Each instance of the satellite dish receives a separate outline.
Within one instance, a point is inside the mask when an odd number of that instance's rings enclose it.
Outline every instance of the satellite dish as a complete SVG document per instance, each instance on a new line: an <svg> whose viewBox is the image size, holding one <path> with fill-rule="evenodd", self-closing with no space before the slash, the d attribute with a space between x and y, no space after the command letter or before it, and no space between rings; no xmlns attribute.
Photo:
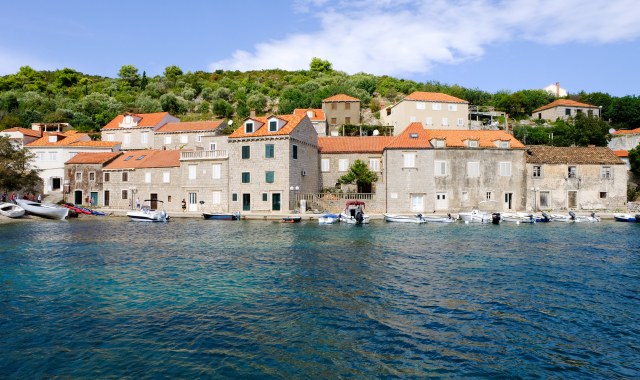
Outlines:
<svg viewBox="0 0 640 380"><path fill-rule="evenodd" d="M233 120L230 119L230 121L229 119L227 123L230 127L233 123Z"/></svg>
<svg viewBox="0 0 640 380"><path fill-rule="evenodd" d="M608 130L609 134L613 134L616 130L613 128L611 128Z"/></svg>
<svg viewBox="0 0 640 380"><path fill-rule="evenodd" d="M373 132L373 136L378 136L380 132L378 131L380 130L375 129Z"/></svg>

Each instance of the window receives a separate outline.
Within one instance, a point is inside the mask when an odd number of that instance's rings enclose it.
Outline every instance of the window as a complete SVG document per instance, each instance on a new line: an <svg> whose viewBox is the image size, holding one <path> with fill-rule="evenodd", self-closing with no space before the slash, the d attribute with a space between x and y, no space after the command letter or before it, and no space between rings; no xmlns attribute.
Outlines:
<svg viewBox="0 0 640 380"><path fill-rule="evenodd" d="M441 105L442 107L441 103L432 103L432 110L441 110Z"/></svg>
<svg viewBox="0 0 640 380"><path fill-rule="evenodd" d="M134 157L131 155L129 156L128 156L122 161L128 161Z"/></svg>
<svg viewBox="0 0 640 380"><path fill-rule="evenodd" d="M212 167L212 178L215 179L220 179L221 177L221 164L213 164Z"/></svg>
<svg viewBox="0 0 640 380"><path fill-rule="evenodd" d="M184 144L188 143L188 135L181 135L180 137L180 141L183 145Z"/></svg>
<svg viewBox="0 0 640 380"><path fill-rule="evenodd" d="M52 161L57 161L57 152L49 152L49 160Z"/></svg>
<svg viewBox="0 0 640 380"><path fill-rule="evenodd" d="M115 137L114 134L107 134L107 141L115 141Z"/></svg>
<svg viewBox="0 0 640 380"><path fill-rule="evenodd" d="M532 177L535 178L541 178L542 176L542 167L539 165L534 165L532 171Z"/></svg>
<svg viewBox="0 0 640 380"><path fill-rule="evenodd" d="M369 169L374 172L379 172L380 170L380 160L376 158L370 158L369 161Z"/></svg>
<svg viewBox="0 0 640 380"><path fill-rule="evenodd" d="M76 172L75 175L75 179L77 182L82 181L82 172Z"/></svg>
<svg viewBox="0 0 640 380"><path fill-rule="evenodd" d="M122 182L127 182L128 180L128 172L122 172Z"/></svg>
<svg viewBox="0 0 640 380"><path fill-rule="evenodd" d="M298 157L298 147L297 145L293 145L292 148L292 157L293 159L297 159Z"/></svg>
<svg viewBox="0 0 640 380"><path fill-rule="evenodd" d="M565 114L566 116L570 116L571 114L571 110L570 108L566 108L565 110Z"/></svg>
<svg viewBox="0 0 640 380"><path fill-rule="evenodd" d="M508 149L510 146L510 142L508 141L500 141L500 143L499 147L504 149Z"/></svg>
<svg viewBox="0 0 640 380"><path fill-rule="evenodd" d="M144 182L147 183L151 183L151 173L149 172L145 172L144 175Z"/></svg>
<svg viewBox="0 0 640 380"><path fill-rule="evenodd" d="M167 198L167 202L171 202L172 200L172 199L171 195L168 195Z"/></svg>
<svg viewBox="0 0 640 380"><path fill-rule="evenodd" d="M447 145L446 144L445 140L439 139L436 140L435 139L433 144L435 148L443 148Z"/></svg>
<svg viewBox="0 0 640 380"><path fill-rule="evenodd" d="M277 125L277 120L270 120L269 123L269 131L272 132L276 132L278 130Z"/></svg>
<svg viewBox="0 0 640 380"><path fill-rule="evenodd" d="M569 166L568 169L568 178L576 178L577 176L577 170L576 166Z"/></svg>
<svg viewBox="0 0 640 380"><path fill-rule="evenodd" d="M242 172L241 177L242 177L241 181L243 182L241 183L250 183L250 172Z"/></svg>
<svg viewBox="0 0 640 380"><path fill-rule="evenodd" d="M170 172L163 172L163 183L170 183Z"/></svg>
<svg viewBox="0 0 640 380"><path fill-rule="evenodd" d="M321 159L321 170L322 172L326 172L330 171L330 160L326 158L322 158L324 159Z"/></svg>
<svg viewBox="0 0 640 380"><path fill-rule="evenodd" d="M265 158L274 158L274 144L266 144L265 147Z"/></svg>
<svg viewBox="0 0 640 380"><path fill-rule="evenodd" d="M406 168L413 168L415 167L415 163L416 153L404 153L403 156L403 167Z"/></svg>
<svg viewBox="0 0 640 380"><path fill-rule="evenodd" d="M265 182L268 183L274 183L274 171L266 171L265 174Z"/></svg>
<svg viewBox="0 0 640 380"><path fill-rule="evenodd" d="M468 201L469 198L468 193L467 191L462 191L461 196L461 200L464 201Z"/></svg>
<svg viewBox="0 0 640 380"><path fill-rule="evenodd" d="M499 175L502 176L510 177L511 175L511 162L500 162L499 165Z"/></svg>
<svg viewBox="0 0 640 380"><path fill-rule="evenodd" d="M254 125L253 122L246 122L245 125L245 133L253 133L253 129Z"/></svg>
<svg viewBox="0 0 640 380"><path fill-rule="evenodd" d="M468 143L468 147L471 148L477 148L478 146L478 141L476 140L469 140Z"/></svg>
<svg viewBox="0 0 640 380"><path fill-rule="evenodd" d="M165 136L164 139L164 144L166 145L171 144L172 140L172 137L170 136Z"/></svg>
<svg viewBox="0 0 640 380"><path fill-rule="evenodd" d="M448 126L448 118L444 117L443 119L442 117L442 125L444 126Z"/></svg>
<svg viewBox="0 0 640 380"><path fill-rule="evenodd" d="M216 143L212 142L209 145L209 150L214 151L215 151L217 146Z"/></svg>
<svg viewBox="0 0 640 380"><path fill-rule="evenodd" d="M330 119L330 124L332 125L336 125L337 123L337 119L334 117Z"/></svg>
<svg viewBox="0 0 640 380"><path fill-rule="evenodd" d="M141 144L145 144L145 146L148 142L148 133L144 132L146 133L141 133Z"/></svg>
<svg viewBox="0 0 640 380"><path fill-rule="evenodd" d="M612 179L612 175L611 168L610 166L603 166L601 169L601 178L604 179Z"/></svg>
<svg viewBox="0 0 640 380"><path fill-rule="evenodd" d="M202 137L204 136L200 135L197 135L196 138L196 142L200 142L202 141Z"/></svg>
<svg viewBox="0 0 640 380"><path fill-rule="evenodd" d="M238 200L238 195L237 193L233 193L232 196L232 200L233 202L237 202Z"/></svg>
<svg viewBox="0 0 640 380"><path fill-rule="evenodd" d="M242 146L242 159L249 159L250 157L250 146L244 145L246 146Z"/></svg>
<svg viewBox="0 0 640 380"><path fill-rule="evenodd" d="M196 175L197 170L197 166L195 165L188 165L188 179L192 180L196 179L197 173Z"/></svg>
<svg viewBox="0 0 640 380"><path fill-rule="evenodd" d="M215 205L221 204L221 191L213 191L212 194L212 204L217 204Z"/></svg>
<svg viewBox="0 0 640 380"><path fill-rule="evenodd" d="M348 159L340 159L339 162L339 171L342 172L346 172L348 169Z"/></svg>
<svg viewBox="0 0 640 380"><path fill-rule="evenodd" d="M110 173L106 172L108 173L104 173L104 182L109 182L110 180Z"/></svg>
<svg viewBox="0 0 640 380"><path fill-rule="evenodd" d="M480 163L478 162L468 162L467 165L467 176L470 177L479 177L480 173Z"/></svg>
<svg viewBox="0 0 640 380"><path fill-rule="evenodd" d="M145 155L142 155L137 158L136 159L136 160L140 160L144 159Z"/></svg>
<svg viewBox="0 0 640 380"><path fill-rule="evenodd" d="M447 162L445 161L435 161L435 176L446 176L447 174Z"/></svg>
<svg viewBox="0 0 640 380"><path fill-rule="evenodd" d="M95 172L89 172L89 181L93 181L91 182L95 181Z"/></svg>
<svg viewBox="0 0 640 380"><path fill-rule="evenodd" d="M464 119L462 118L458 118L457 121L457 125L459 126L463 126L464 124Z"/></svg>
<svg viewBox="0 0 640 380"><path fill-rule="evenodd" d="M348 102L346 102L345 105L345 110L350 110L350 108L351 104Z"/></svg>
<svg viewBox="0 0 640 380"><path fill-rule="evenodd" d="M426 108L426 103L422 102L416 102L416 109L421 110L427 109Z"/></svg>
<svg viewBox="0 0 640 380"><path fill-rule="evenodd" d="M428 116L430 117L426 117L425 124L427 125L431 125L433 124L432 117Z"/></svg>
<svg viewBox="0 0 640 380"><path fill-rule="evenodd" d="M44 152L37 152L37 160L39 161L43 161L45 160L45 156Z"/></svg>
<svg viewBox="0 0 640 380"><path fill-rule="evenodd" d="M337 103L331 103L331 108L332 110L336 110L337 108Z"/></svg>
<svg viewBox="0 0 640 380"><path fill-rule="evenodd" d="M126 146L130 145L131 143L131 135L130 133L127 133L123 134L123 145Z"/></svg>
<svg viewBox="0 0 640 380"><path fill-rule="evenodd" d="M128 190L122 190L121 193L121 199L125 200L128 199Z"/></svg>
<svg viewBox="0 0 640 380"><path fill-rule="evenodd" d="M262 193L262 201L264 202L268 202L268 193Z"/></svg>
<svg viewBox="0 0 640 380"><path fill-rule="evenodd" d="M53 135L49 135L48 138L48 142L53 143L57 142L57 136Z"/></svg>
<svg viewBox="0 0 640 380"><path fill-rule="evenodd" d="M540 208L549 208L550 206L550 192L548 191L540 191L539 195L540 199L539 202Z"/></svg>
<svg viewBox="0 0 640 380"><path fill-rule="evenodd" d="M599 198L602 199L606 199L607 197L607 192L600 192L599 194Z"/></svg>
<svg viewBox="0 0 640 380"><path fill-rule="evenodd" d="M494 200L493 193L492 191L488 191L488 193L487 191L485 197L487 201L492 201Z"/></svg>
<svg viewBox="0 0 640 380"><path fill-rule="evenodd" d="M345 124L351 124L351 118L349 117L345 117Z"/></svg>
<svg viewBox="0 0 640 380"><path fill-rule="evenodd" d="M448 104L448 111L457 111L457 104Z"/></svg>

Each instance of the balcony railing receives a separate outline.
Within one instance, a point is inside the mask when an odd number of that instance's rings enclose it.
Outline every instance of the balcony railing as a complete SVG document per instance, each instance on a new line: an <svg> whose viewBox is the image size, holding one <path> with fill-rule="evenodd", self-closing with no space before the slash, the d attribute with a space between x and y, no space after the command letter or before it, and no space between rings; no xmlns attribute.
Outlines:
<svg viewBox="0 0 640 380"><path fill-rule="evenodd" d="M182 151L180 159L183 160L196 160L217 159L224 159L228 158L228 152L225 150L202 150L198 151Z"/></svg>

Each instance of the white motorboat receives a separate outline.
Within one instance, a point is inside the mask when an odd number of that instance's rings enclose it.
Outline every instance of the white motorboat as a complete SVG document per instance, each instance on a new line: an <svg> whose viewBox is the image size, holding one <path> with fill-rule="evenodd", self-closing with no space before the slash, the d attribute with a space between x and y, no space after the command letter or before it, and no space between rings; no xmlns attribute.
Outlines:
<svg viewBox="0 0 640 380"><path fill-rule="evenodd" d="M370 223L370 216L364 213L365 202L357 200L353 200L351 201L347 201L344 211L340 215L340 220L348 224L366 224Z"/></svg>
<svg viewBox="0 0 640 380"><path fill-rule="evenodd" d="M169 216L165 210L152 209L147 203L152 202L151 200L144 200L145 204L138 210L131 211L127 212L127 216L133 221L154 222L165 222L169 221ZM153 200L154 202L158 202L163 203L163 201Z"/></svg>
<svg viewBox="0 0 640 380"><path fill-rule="evenodd" d="M568 222L572 221L571 217L570 215L556 214L550 214L549 217L550 221L553 222Z"/></svg>
<svg viewBox="0 0 640 380"><path fill-rule="evenodd" d="M500 213L500 221L503 222L527 223L535 223L536 219L534 215L527 213L518 212L514 213Z"/></svg>
<svg viewBox="0 0 640 380"><path fill-rule="evenodd" d="M321 224L334 224L339 222L340 220L340 215L336 214L326 214L318 218L318 223Z"/></svg>
<svg viewBox="0 0 640 380"><path fill-rule="evenodd" d="M23 199L16 199L17 204L29 213L38 216L50 219L63 220L68 216L69 212L69 208L60 207L53 204L45 203L40 203Z"/></svg>
<svg viewBox="0 0 640 380"><path fill-rule="evenodd" d="M385 221L389 222L410 223L422 224L427 222L422 216L422 214L418 214L414 216L407 216L391 214L384 214L384 217Z"/></svg>
<svg viewBox="0 0 640 380"><path fill-rule="evenodd" d="M484 212L474 208L471 212L463 212L459 213L459 216L462 221L466 223L488 223L492 221L492 217L491 213Z"/></svg>
<svg viewBox="0 0 640 380"><path fill-rule="evenodd" d="M11 218L19 218L25 215L26 212L25 209L15 204L11 203L0 203L0 215L2 215Z"/></svg>
<svg viewBox="0 0 640 380"><path fill-rule="evenodd" d="M423 214L422 218L428 223L452 223L456 221L457 219L452 216L451 217L451 213L446 216L438 216L434 215L430 216L424 216Z"/></svg>
<svg viewBox="0 0 640 380"><path fill-rule="evenodd" d="M588 216L580 216L576 215L573 211L569 211L569 215L571 216L571 220L574 222L600 222L600 218L593 212Z"/></svg>
<svg viewBox="0 0 640 380"><path fill-rule="evenodd" d="M613 214L614 220L619 222L638 223L640 222L640 215L636 214L637 215L625 214Z"/></svg>

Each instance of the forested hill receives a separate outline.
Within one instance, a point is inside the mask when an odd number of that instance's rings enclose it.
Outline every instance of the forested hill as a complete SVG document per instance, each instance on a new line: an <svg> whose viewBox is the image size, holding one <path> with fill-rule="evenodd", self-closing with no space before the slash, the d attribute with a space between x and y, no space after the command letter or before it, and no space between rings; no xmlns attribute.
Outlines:
<svg viewBox="0 0 640 380"><path fill-rule="evenodd" d="M144 113L167 111L185 121L215 118L245 118L253 108L260 114L268 113L289 114L296 108L321 108L321 100L340 92L359 98L364 109L370 110L372 117L383 107L394 103L413 91L429 91L446 93L466 100L471 104L493 106L515 118L527 118L534 109L554 100L543 90L500 91L496 93L433 82L423 83L386 76L378 76L362 73L352 75L332 70L330 62L313 59L309 70L295 71L271 70L241 72L237 71L187 72L176 66L167 66L162 76L147 77L146 73L131 65L122 66L116 79L81 73L69 68L53 71L37 71L27 66L21 67L17 73L0 77L0 130L17 126L30 127L31 122L67 122L80 131L97 131L117 115L125 112ZM581 93L570 96L576 100L602 107L603 120L611 120L611 127L627 129L640 127L640 98L634 96L614 97L604 93Z"/></svg>

